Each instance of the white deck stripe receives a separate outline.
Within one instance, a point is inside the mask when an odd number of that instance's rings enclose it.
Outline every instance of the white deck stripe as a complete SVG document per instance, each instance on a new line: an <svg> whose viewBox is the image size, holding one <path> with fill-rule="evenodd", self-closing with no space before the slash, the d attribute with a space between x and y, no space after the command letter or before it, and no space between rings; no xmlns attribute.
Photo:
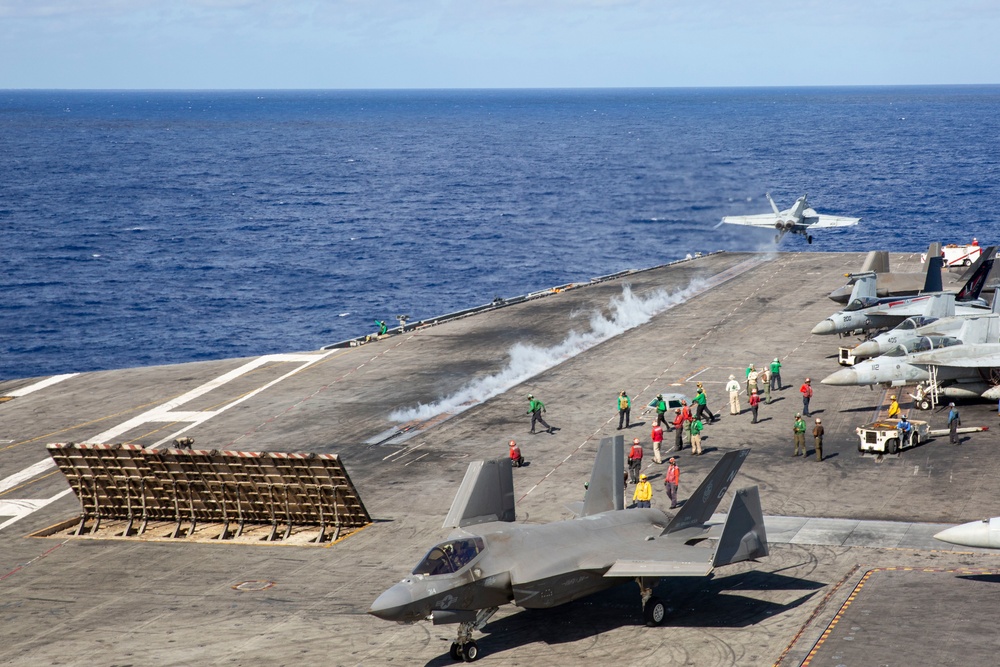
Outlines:
<svg viewBox="0 0 1000 667"><path fill-rule="evenodd" d="M47 458L23 470L0 481L0 494L50 469L55 467L55 463L51 458Z"/></svg>
<svg viewBox="0 0 1000 667"><path fill-rule="evenodd" d="M52 376L4 395L12 397L21 397L56 384L65 380L79 375L79 373L71 373Z"/></svg>

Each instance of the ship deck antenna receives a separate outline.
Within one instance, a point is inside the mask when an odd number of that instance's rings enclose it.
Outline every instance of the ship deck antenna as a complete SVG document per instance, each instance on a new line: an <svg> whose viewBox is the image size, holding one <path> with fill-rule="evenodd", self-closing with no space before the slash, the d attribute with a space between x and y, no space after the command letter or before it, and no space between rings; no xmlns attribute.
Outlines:
<svg viewBox="0 0 1000 667"><path fill-rule="evenodd" d="M405 331L406 322L410 319L410 316L406 314L401 314L395 316L399 323L401 332Z"/></svg>

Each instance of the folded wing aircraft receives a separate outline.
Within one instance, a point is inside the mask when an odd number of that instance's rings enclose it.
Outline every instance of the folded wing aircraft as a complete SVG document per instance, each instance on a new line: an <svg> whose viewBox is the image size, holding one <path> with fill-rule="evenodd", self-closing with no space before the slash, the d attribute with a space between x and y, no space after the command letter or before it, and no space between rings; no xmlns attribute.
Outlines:
<svg viewBox="0 0 1000 667"><path fill-rule="evenodd" d="M774 228L777 232L774 239L776 244L787 233L799 234L805 237L808 243L812 243L811 231L815 229L852 226L857 225L860 218L825 215L821 215L809 206L806 195L799 197L790 209L779 210L769 193L765 193L774 213L742 216L727 216L722 218L721 224L732 224L766 228Z"/></svg>
<svg viewBox="0 0 1000 667"><path fill-rule="evenodd" d="M757 486L735 491L725 523L712 525L709 521L750 450L727 452L673 519L658 509L624 509L624 444L622 436L601 440L584 501L572 509L578 517L546 524L515 524L513 480L509 458L471 463L443 526L454 530L445 541L433 546L409 576L379 595L368 612L383 619L407 623L430 619L434 624L459 623L458 635L450 650L451 659L472 662L480 653L472 631L481 630L501 605L511 602L523 608L552 608L631 580L638 582L646 624L658 625L667 613L664 603L653 595L653 589L661 579L709 576L715 567L766 556L768 548Z"/></svg>

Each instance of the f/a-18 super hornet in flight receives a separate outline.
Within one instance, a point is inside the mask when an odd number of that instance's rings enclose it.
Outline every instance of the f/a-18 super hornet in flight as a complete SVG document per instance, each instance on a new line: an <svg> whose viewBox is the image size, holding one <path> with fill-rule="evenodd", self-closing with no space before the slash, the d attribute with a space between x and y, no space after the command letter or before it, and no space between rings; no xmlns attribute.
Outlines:
<svg viewBox="0 0 1000 667"><path fill-rule="evenodd" d="M857 225L861 218L821 215L809 206L806 194L801 197L788 209L780 211L768 192L766 197L772 208L774 214L764 214L740 216L724 216L720 224L732 224L765 228L774 228L777 232L774 239L776 244L787 233L799 234L805 237L808 243L812 243L811 231L815 229L852 226Z"/></svg>
<svg viewBox="0 0 1000 667"><path fill-rule="evenodd" d="M732 451L723 457L673 519L654 508L623 510L624 445L622 436L601 440L584 500L572 508L577 518L538 525L515 523L513 480L509 458L471 463L443 526L455 529L445 541L432 547L409 576L379 595L368 612L383 619L406 623L430 619L434 624L459 623L458 635L449 652L454 660L474 661L480 654L472 632L483 628L500 606L509 602L524 608L551 608L631 580L638 582L646 624L658 625L667 613L664 603L653 595L653 588L662 578L707 576L718 566L767 556L768 548L757 486L735 491L726 522L720 526L708 523L750 450Z"/></svg>
<svg viewBox="0 0 1000 667"><path fill-rule="evenodd" d="M948 317L956 315L972 315L987 312L987 305L980 297L987 276L992 269L993 261L992 257L985 259L958 293L942 292L940 267L943 260L939 257L928 258L928 266L924 290L920 295L906 298L879 298L875 295L876 275L872 273L857 277L850 302L844 310L834 314L820 322L812 329L812 333L820 335L845 334L858 330L866 331L896 326L909 317Z"/></svg>

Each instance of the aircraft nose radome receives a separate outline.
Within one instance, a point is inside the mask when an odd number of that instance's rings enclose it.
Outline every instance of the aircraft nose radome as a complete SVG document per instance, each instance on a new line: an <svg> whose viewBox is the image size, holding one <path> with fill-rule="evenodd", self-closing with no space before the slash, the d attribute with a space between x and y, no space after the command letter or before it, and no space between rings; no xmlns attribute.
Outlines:
<svg viewBox="0 0 1000 667"><path fill-rule="evenodd" d="M836 386L854 386L859 384L859 377L857 372L852 369L844 369L836 372L821 380L821 384Z"/></svg>
<svg viewBox="0 0 1000 667"><path fill-rule="evenodd" d="M828 318L819 323L812 329L811 333L818 335L826 335L836 333L836 327L834 321Z"/></svg>
<svg viewBox="0 0 1000 667"><path fill-rule="evenodd" d="M405 609L412 601L412 597L408 589L400 585L395 585L381 594L372 604L368 613L386 620L395 620L402 615Z"/></svg>
<svg viewBox="0 0 1000 667"><path fill-rule="evenodd" d="M880 355L880 346L877 342L869 341L860 344L853 349L852 352L855 357L862 358L866 358Z"/></svg>
<svg viewBox="0 0 1000 667"><path fill-rule="evenodd" d="M934 535L935 539L957 545L975 547L995 547L1000 546L1000 534L994 535L991 529L991 521L976 521L945 529Z"/></svg>

